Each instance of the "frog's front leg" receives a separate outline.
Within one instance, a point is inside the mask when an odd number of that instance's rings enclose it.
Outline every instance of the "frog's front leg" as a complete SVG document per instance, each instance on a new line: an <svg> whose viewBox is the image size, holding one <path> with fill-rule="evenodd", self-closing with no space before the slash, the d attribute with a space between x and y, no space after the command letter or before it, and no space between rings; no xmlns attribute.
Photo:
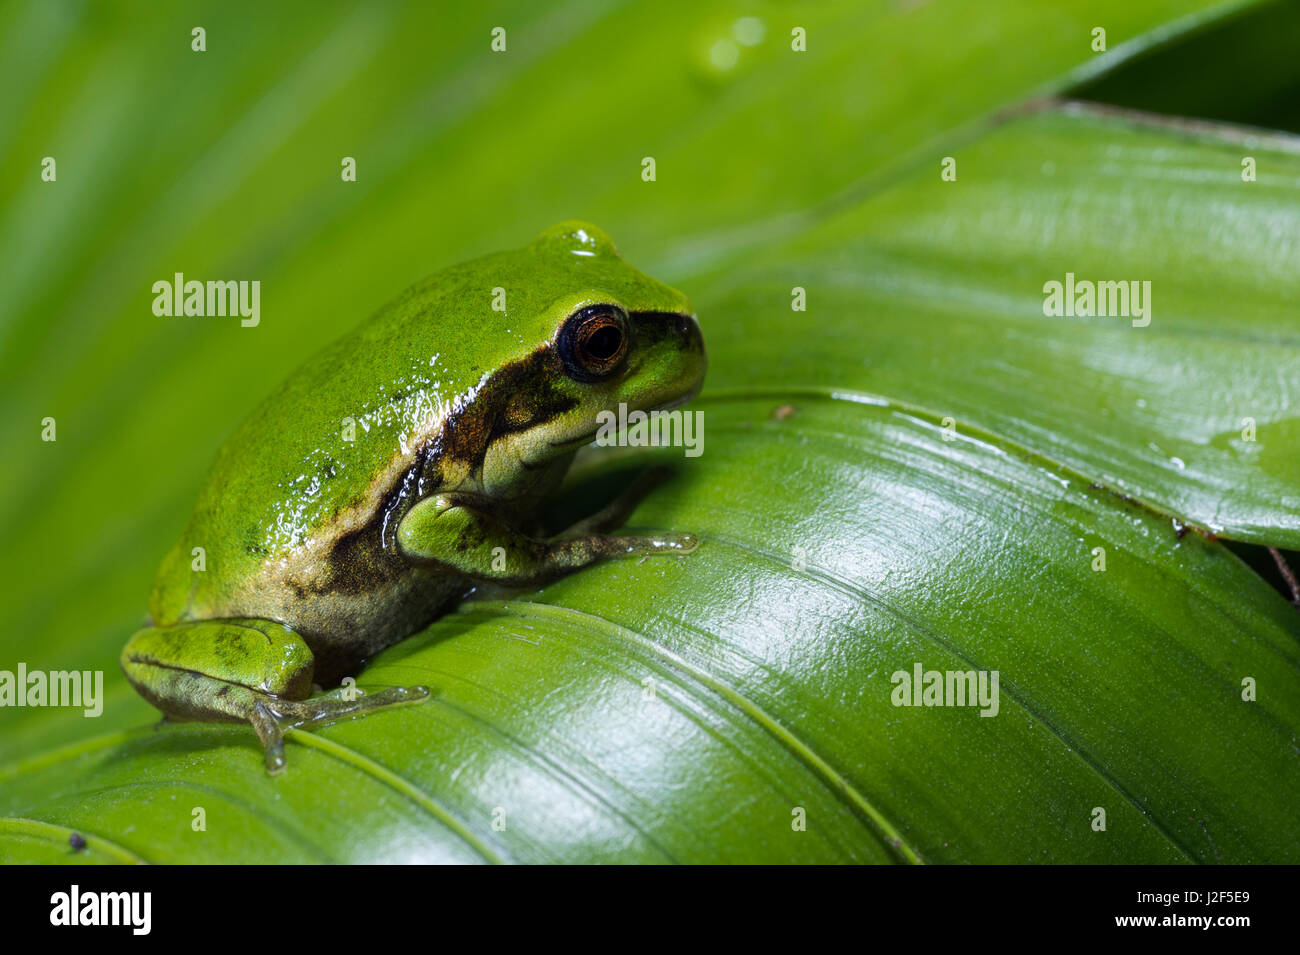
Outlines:
<svg viewBox="0 0 1300 955"><path fill-rule="evenodd" d="M609 558L649 555L686 555L695 550L699 542L693 534L666 534L654 536L611 536L590 531L620 522L661 475L654 474L642 479L613 503L553 538L537 539L521 533L469 500L462 500L454 494L435 495L418 502L400 523L397 534L399 546L411 557L444 563L469 578L521 585L540 583Z"/></svg>
<svg viewBox="0 0 1300 955"><path fill-rule="evenodd" d="M141 695L171 719L251 723L265 748L267 772L278 773L285 768L283 737L285 728L311 726L397 704L418 702L430 696L426 687L393 688L348 700L328 696L309 699L315 662L310 649L297 633L283 625L258 618L188 622L142 629L129 640L120 658L125 675Z"/></svg>

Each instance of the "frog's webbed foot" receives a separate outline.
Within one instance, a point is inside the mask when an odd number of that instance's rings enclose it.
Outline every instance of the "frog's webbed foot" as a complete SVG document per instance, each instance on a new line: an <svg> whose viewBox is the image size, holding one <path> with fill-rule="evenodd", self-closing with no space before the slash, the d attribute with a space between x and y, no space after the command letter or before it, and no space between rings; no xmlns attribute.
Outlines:
<svg viewBox="0 0 1300 955"><path fill-rule="evenodd" d="M352 700L333 695L300 701L277 699L257 701L249 718L265 749L267 771L272 774L282 772L285 767L283 736L285 730L292 728L303 729L344 719L362 716L374 710L398 705L421 702L430 697L430 689L421 685L407 687L393 687L372 694L358 695Z"/></svg>
<svg viewBox="0 0 1300 955"><path fill-rule="evenodd" d="M164 713L164 721L250 722L265 748L267 772L278 773L285 768L283 734L289 727L307 727L364 714L383 707L423 701L430 695L426 687L393 688L348 699L335 694L310 699L315 661L310 649L292 629L267 620L240 619L186 622L166 627L148 627L136 633L125 647L120 661L128 678L142 696Z"/></svg>

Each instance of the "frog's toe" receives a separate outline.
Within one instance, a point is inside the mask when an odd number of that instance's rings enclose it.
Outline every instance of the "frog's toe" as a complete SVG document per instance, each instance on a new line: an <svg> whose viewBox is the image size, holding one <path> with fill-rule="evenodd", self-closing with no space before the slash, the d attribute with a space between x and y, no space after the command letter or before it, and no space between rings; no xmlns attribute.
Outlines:
<svg viewBox="0 0 1300 955"><path fill-rule="evenodd" d="M301 701L272 698L256 701L248 717L265 749L265 763L268 774L279 775L287 766L284 743L284 733L289 728L305 729L343 719L359 717L383 708L422 702L432 695L428 687L417 685L409 687L395 687L371 694L358 695L350 700L334 694Z"/></svg>
<svg viewBox="0 0 1300 955"><path fill-rule="evenodd" d="M338 690L332 694L303 701L276 701L274 707L288 727L305 728L320 725L343 719L365 715L376 710L396 706L422 702L432 695L428 687L421 685L406 687L393 687L375 693L357 694L352 700L338 695Z"/></svg>
<svg viewBox="0 0 1300 955"><path fill-rule="evenodd" d="M254 704L249 719L265 749L265 764L268 774L277 775L283 772L287 764L284 748L282 725L266 702L259 701Z"/></svg>

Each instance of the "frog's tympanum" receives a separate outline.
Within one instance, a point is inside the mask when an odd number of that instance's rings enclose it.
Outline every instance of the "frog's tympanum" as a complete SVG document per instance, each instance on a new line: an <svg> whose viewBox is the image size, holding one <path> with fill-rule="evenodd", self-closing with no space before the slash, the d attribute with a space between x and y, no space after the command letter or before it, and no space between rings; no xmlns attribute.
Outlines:
<svg viewBox="0 0 1300 955"><path fill-rule="evenodd" d="M689 553L697 545L693 535L611 536L647 489L640 480L621 497L553 538L539 535L538 507L562 480L577 450L592 440L601 410L660 409L690 400L701 388L706 362L702 337L685 296L625 264L606 235L590 225L570 221L552 228L527 247L454 266L418 284L292 375L225 441L201 490L188 527L161 567L150 602L150 625L133 635L120 658L127 677L142 695L172 720L251 722L265 748L268 771L284 769L284 728L314 725L428 697L426 687L394 688L368 694L340 691L312 696L314 685L330 686L359 671L370 657L425 627L477 584L532 585L611 557Z"/></svg>

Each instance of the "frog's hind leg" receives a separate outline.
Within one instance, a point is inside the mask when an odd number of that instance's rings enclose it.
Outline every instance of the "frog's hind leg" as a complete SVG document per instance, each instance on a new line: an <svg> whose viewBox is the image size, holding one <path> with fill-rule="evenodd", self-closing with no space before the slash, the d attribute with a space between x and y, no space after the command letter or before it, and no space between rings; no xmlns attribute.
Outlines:
<svg viewBox="0 0 1300 955"><path fill-rule="evenodd" d="M423 700L430 694L425 687L395 688L349 700L329 696L309 701L315 660L305 641L289 627L259 618L189 622L140 630L128 642L120 659L124 672L137 691L171 720L250 722L265 748L267 772L278 773L285 767L283 732L288 727L314 725L368 712L381 707Z"/></svg>

